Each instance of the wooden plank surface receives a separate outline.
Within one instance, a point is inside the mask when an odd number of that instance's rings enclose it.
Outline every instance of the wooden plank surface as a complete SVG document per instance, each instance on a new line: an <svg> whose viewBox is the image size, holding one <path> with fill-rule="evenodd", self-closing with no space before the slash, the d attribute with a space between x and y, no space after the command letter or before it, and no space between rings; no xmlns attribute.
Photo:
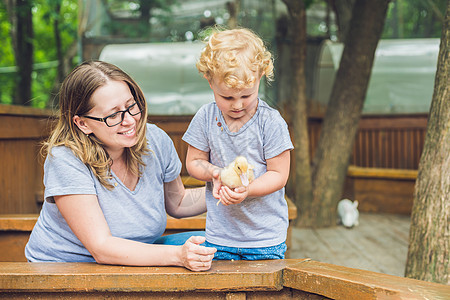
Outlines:
<svg viewBox="0 0 450 300"><path fill-rule="evenodd" d="M235 290L248 291L263 290L282 290L282 270L287 266L296 264L303 260L274 260L257 262L241 261L237 262L225 261L215 261L208 272L193 272L181 267L140 267L101 265L94 263L40 263L0 262L0 291L47 291L51 292L58 291L154 291L179 291Z"/></svg>
<svg viewBox="0 0 450 300"><path fill-rule="evenodd" d="M12 105L4 104L0 104L0 115L20 115L24 116L41 117L46 117L54 115L58 114L56 113L58 112L48 109L43 109L30 107L26 106Z"/></svg>
<svg viewBox="0 0 450 300"><path fill-rule="evenodd" d="M284 260L248 261L214 261L210 270L203 272L192 272L180 267L137 267L102 265L91 263L0 263L0 298L11 299L40 298L66 299L107 298L130 298L137 299L145 297L156 298L161 295L166 299L182 298L191 299L201 298L208 299L363 299L447 299L450 292L450 286L355 269L304 259L288 259ZM291 292L285 289L292 288Z"/></svg>
<svg viewBox="0 0 450 300"><path fill-rule="evenodd" d="M316 294L334 299L356 299L360 300L373 299L449 299L450 291L450 286L394 276L367 271L355 269L313 261L305 261L296 265L287 267L284 271L283 280L284 286Z"/></svg>
<svg viewBox="0 0 450 300"><path fill-rule="evenodd" d="M378 168L365 168L352 165L348 168L347 176L351 177L364 178L378 178L406 180L416 180L418 174L417 170L400 169Z"/></svg>
<svg viewBox="0 0 450 300"><path fill-rule="evenodd" d="M38 218L38 214L0 214L0 231L27 231L31 232Z"/></svg>
<svg viewBox="0 0 450 300"><path fill-rule="evenodd" d="M414 197L414 192L415 180L393 180L381 178L352 178L353 182L353 195L351 199L358 200L359 202L358 209L363 212L401 214L408 215L411 213Z"/></svg>
<svg viewBox="0 0 450 300"><path fill-rule="evenodd" d="M360 225L350 229L340 226L329 228L314 229L296 228L292 228L292 246L289 252L289 258L310 258L317 261L366 270L392 275L400 276L404 276L407 252L409 241L409 233L410 217L401 215L381 214L360 213Z"/></svg>

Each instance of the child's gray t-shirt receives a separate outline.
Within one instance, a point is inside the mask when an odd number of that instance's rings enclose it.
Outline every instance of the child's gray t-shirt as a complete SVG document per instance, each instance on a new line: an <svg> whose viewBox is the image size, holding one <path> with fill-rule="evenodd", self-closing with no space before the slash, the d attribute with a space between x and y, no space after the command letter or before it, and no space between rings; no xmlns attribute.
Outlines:
<svg viewBox="0 0 450 300"><path fill-rule="evenodd" d="M181 163L172 141L166 133L156 126L147 124L147 144L152 151L142 157L146 165L134 191L129 190L112 172L113 178L111 182L115 187L111 191L104 187L93 174L91 170L76 157L70 149L63 146L54 147L45 162L44 167L45 200L40 215L31 235L25 250L26 257L30 261L92 262L96 261L71 230L54 202L53 196L77 194L89 194L96 195L112 235L118 237L146 243L151 243L163 234L166 226L166 214L164 200L164 183L173 181L179 176L181 169Z"/></svg>
<svg viewBox="0 0 450 300"><path fill-rule="evenodd" d="M270 107L263 100L259 100L258 107L254 116L236 132L231 132L227 126L220 111L215 102L207 104L201 107L192 120L182 139L190 145L202 151L209 153L209 160L212 164L222 168L228 165L239 155L245 156L250 164L254 166L255 178L259 177L267 171L266 160L275 157L285 151L293 149L287 125L277 110ZM284 188L265 196L248 198L239 204L226 206L220 204L216 206L217 200L212 195L212 185L209 181L206 185L207 216L206 227L206 238L208 242L222 246L247 248L276 246L286 240L288 224L288 209L284 194Z"/></svg>

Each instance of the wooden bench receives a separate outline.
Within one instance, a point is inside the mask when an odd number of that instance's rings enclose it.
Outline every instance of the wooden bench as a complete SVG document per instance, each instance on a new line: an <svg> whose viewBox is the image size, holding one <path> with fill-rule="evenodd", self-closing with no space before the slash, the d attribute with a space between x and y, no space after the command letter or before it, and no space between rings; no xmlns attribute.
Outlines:
<svg viewBox="0 0 450 300"><path fill-rule="evenodd" d="M24 249L30 234L38 218L38 214L0 214L0 261L8 261L25 262ZM165 234L170 234L187 231L204 230L206 222L206 213L198 216L180 219L176 219L172 217L168 216ZM297 208L289 198L285 198L288 204L289 220L288 234L286 242L289 250L291 243L291 236L293 221L297 216ZM183 181L187 187L196 187L204 184L204 183L189 177L183 177ZM40 198L44 199L41 194Z"/></svg>
<svg viewBox="0 0 450 300"><path fill-rule="evenodd" d="M344 196L353 200L359 200L358 209L362 212L401 214L408 215L411 213L414 197L414 192L415 182L417 178L418 170L375 168L365 168L354 166L349 166L345 187Z"/></svg>
<svg viewBox="0 0 450 300"><path fill-rule="evenodd" d="M93 263L46 263L0 262L0 299L23 299L27 298L52 299L95 299L99 298L128 299L180 299L295 299L447 299L450 294L450 286L399 277L312 261L308 259L287 259L283 260L259 261L215 261L208 272L193 272L181 267L136 267L101 265Z"/></svg>

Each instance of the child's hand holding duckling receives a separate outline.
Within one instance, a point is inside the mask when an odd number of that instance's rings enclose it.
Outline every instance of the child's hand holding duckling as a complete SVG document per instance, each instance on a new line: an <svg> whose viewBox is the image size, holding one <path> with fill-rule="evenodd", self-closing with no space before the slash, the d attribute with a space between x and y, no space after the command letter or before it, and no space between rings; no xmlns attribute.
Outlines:
<svg viewBox="0 0 450 300"><path fill-rule="evenodd" d="M232 204L236 204L240 203L246 199L248 195L248 187L244 187L244 186L232 189L226 186L221 186L220 190L219 191L220 199L217 204L217 205L221 202L222 204L226 206Z"/></svg>
<svg viewBox="0 0 450 300"><path fill-rule="evenodd" d="M248 194L248 186L254 179L253 167L249 165L246 158L239 155L232 163L220 171L220 174L215 173L213 176L214 187L213 192L214 197L218 199L217 206L221 201L223 205L238 204L247 198Z"/></svg>

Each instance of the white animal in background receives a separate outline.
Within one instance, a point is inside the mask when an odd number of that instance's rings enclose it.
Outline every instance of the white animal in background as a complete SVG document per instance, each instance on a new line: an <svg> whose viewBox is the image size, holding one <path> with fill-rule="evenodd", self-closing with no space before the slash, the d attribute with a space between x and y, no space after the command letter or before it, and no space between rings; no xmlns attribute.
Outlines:
<svg viewBox="0 0 450 300"><path fill-rule="evenodd" d="M350 228L359 225L359 213L357 208L358 206L358 201L356 201L352 202L352 201L348 199L344 199L340 201L339 202L337 208L339 223L344 225L345 227Z"/></svg>

